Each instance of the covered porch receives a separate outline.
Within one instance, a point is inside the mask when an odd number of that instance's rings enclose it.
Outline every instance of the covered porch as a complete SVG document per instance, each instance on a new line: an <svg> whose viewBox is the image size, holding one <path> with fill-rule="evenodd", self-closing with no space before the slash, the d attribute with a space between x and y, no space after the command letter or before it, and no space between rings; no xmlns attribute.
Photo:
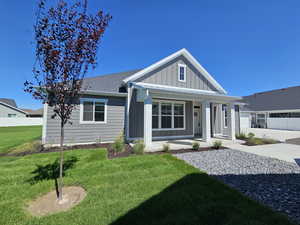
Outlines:
<svg viewBox="0 0 300 225"><path fill-rule="evenodd" d="M240 98L217 93L213 91L174 87L159 85L154 85L146 83L132 83L132 88L137 90L136 100L143 103L143 139L147 151L156 151L161 150L162 143L169 143L174 148L181 148L188 145L190 147L193 140L200 140L203 147L211 145L215 138L221 138L224 140L234 141L236 132L236 103ZM165 124L168 123L167 118L172 128L165 129ZM182 109L180 111L180 103L184 102ZM176 118L182 116L183 122ZM185 102L190 102L186 105ZM180 112L184 111L183 115Z"/></svg>

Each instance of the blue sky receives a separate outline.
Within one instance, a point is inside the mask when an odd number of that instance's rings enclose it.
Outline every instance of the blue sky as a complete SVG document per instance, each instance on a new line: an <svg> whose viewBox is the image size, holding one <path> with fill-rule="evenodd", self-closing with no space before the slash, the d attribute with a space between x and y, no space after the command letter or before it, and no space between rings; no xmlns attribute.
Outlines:
<svg viewBox="0 0 300 225"><path fill-rule="evenodd" d="M253 0L249 1L233 0L182 1L170 0L161 1L123 0L90 0L89 8L93 11L97 9L102 9L112 15L113 19L106 33L99 51L97 68L89 72L88 77L107 73L123 71L145 67L166 56L182 48L187 48L226 90L232 95L242 96L256 92L291 86L300 85L300 1L280 0ZM18 0L0 1L0 9L1 32L0 39L0 97L14 98L20 107L39 108L41 104L22 91L24 81L32 77L32 67L34 60L33 29L35 1L31 0L22 1Z"/></svg>

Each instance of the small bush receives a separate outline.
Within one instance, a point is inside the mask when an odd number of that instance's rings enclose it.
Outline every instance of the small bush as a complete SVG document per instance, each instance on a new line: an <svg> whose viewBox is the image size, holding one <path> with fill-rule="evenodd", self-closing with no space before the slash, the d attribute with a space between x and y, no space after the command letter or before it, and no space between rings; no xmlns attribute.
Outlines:
<svg viewBox="0 0 300 225"><path fill-rule="evenodd" d="M135 154L144 154L145 146L143 141L141 140L137 141L134 142L133 151Z"/></svg>
<svg viewBox="0 0 300 225"><path fill-rule="evenodd" d="M215 149L220 149L222 146L222 141L218 140L217 140L213 142L213 146L211 146Z"/></svg>
<svg viewBox="0 0 300 225"><path fill-rule="evenodd" d="M164 143L166 144L163 144L163 152L169 152L170 150L170 145L168 143Z"/></svg>
<svg viewBox="0 0 300 225"><path fill-rule="evenodd" d="M192 149L196 151L198 151L200 146L200 143L196 141L195 140L192 144Z"/></svg>
<svg viewBox="0 0 300 225"><path fill-rule="evenodd" d="M265 143L261 140L263 139L253 137L251 138L249 138L246 142L246 144L250 146L258 145L262 145Z"/></svg>
<svg viewBox="0 0 300 225"><path fill-rule="evenodd" d="M12 149L10 153L14 154L21 153L28 153L39 152L43 150L43 147L41 141L37 140L33 140L35 141L27 142L16 147Z"/></svg>
<svg viewBox="0 0 300 225"><path fill-rule="evenodd" d="M123 133L119 135L111 146L114 152L114 153L121 152L124 150L125 146L124 140L124 136Z"/></svg>
<svg viewBox="0 0 300 225"><path fill-rule="evenodd" d="M247 139L247 135L245 133L241 132L235 136L237 137L235 138L242 140L246 140Z"/></svg>
<svg viewBox="0 0 300 225"><path fill-rule="evenodd" d="M255 134L251 132L249 133L248 134L248 138L250 139L254 138Z"/></svg>

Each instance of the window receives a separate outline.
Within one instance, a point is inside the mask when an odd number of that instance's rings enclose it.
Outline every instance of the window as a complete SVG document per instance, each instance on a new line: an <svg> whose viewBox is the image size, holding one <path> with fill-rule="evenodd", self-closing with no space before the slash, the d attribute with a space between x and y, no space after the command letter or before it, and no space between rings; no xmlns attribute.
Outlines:
<svg viewBox="0 0 300 225"><path fill-rule="evenodd" d="M161 128L172 128L172 104L170 103L162 103L161 106Z"/></svg>
<svg viewBox="0 0 300 225"><path fill-rule="evenodd" d="M283 113L270 113L269 116L271 118L300 118L300 112L287 112Z"/></svg>
<svg viewBox="0 0 300 225"><path fill-rule="evenodd" d="M186 65L178 64L178 80L182 82L186 82Z"/></svg>
<svg viewBox="0 0 300 225"><path fill-rule="evenodd" d="M161 101L157 102L152 103L152 128L158 130L162 130L166 129L170 130L175 129L185 129L185 105L184 103L176 102L168 102Z"/></svg>
<svg viewBox="0 0 300 225"><path fill-rule="evenodd" d="M81 123L106 123L106 106L107 100L105 99L81 99L81 107L80 111L81 117Z"/></svg>
<svg viewBox="0 0 300 225"><path fill-rule="evenodd" d="M154 129L158 129L159 127L159 103L153 103L152 106L152 128Z"/></svg>
<svg viewBox="0 0 300 225"><path fill-rule="evenodd" d="M174 128L183 128L184 126L184 108L183 104L174 104Z"/></svg>
<svg viewBox="0 0 300 225"><path fill-rule="evenodd" d="M11 118L16 117L16 114L8 114L8 117Z"/></svg>
<svg viewBox="0 0 300 225"><path fill-rule="evenodd" d="M224 127L227 128L228 126L228 109L227 105L223 105L223 109L224 121Z"/></svg>

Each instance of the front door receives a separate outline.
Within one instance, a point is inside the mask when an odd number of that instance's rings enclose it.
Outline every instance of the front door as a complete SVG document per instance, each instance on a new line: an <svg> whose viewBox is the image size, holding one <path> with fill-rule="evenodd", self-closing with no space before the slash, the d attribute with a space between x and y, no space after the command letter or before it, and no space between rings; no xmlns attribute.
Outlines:
<svg viewBox="0 0 300 225"><path fill-rule="evenodd" d="M199 106L194 106L194 135L197 136L201 137L202 135L202 130L201 117L202 119L201 112L201 107Z"/></svg>

